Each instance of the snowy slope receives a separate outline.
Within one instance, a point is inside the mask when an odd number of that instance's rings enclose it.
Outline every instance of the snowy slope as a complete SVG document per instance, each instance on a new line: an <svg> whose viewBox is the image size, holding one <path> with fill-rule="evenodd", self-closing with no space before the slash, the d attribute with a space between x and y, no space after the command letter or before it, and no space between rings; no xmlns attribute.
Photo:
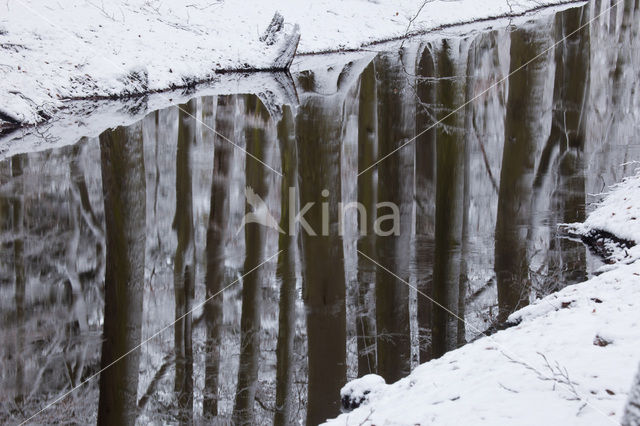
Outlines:
<svg viewBox="0 0 640 426"><path fill-rule="evenodd" d="M408 377L390 385L382 385L367 377L362 384L352 382L343 390L356 389L362 396L369 383L376 383L368 397L369 402L350 413L343 414L328 424L349 425L437 424L442 425L473 424L501 425L514 424L522 425L556 424L595 425L619 424L640 354L637 342L640 337L640 260L629 264L620 263L617 267L584 283L570 286L513 314L509 320L520 321L519 325L481 339L418 367ZM633 215L640 199L633 194L640 185L640 177L636 176L615 187L585 222L585 226L624 232L624 239L640 237L640 225ZM640 249L636 246L629 250L631 256L637 259Z"/></svg>
<svg viewBox="0 0 640 426"><path fill-rule="evenodd" d="M640 189L640 180L637 175L625 179L612 187L611 191L605 195L594 212L582 223L568 225L569 233L588 240L598 240L593 243L609 258L608 263L615 263L612 265L603 265L598 271L605 271L616 267L615 262L626 263L631 263L640 258L640 246L635 245L640 241Z"/></svg>
<svg viewBox="0 0 640 426"><path fill-rule="evenodd" d="M634 242L640 242L640 180L637 176L628 178L613 187L611 192L608 193L598 207L587 219L584 223L581 229L585 232L592 230L604 231L612 234L619 238Z"/></svg>
<svg viewBox="0 0 640 426"><path fill-rule="evenodd" d="M266 45L258 39L277 9L285 16L285 29L299 23L301 34L299 52L305 53L359 48L370 43L450 25L501 16L518 15L545 5L567 3L567 0L485 0L431 1L423 5L423 0L316 0L305 3L293 0L174 0L124 0L109 2L94 0L67 0L63 2L50 2L46 0L13 0L0 3L0 116L27 124L43 121L61 105L62 99L113 96L161 90L212 78L216 70L268 68L273 64L278 48Z"/></svg>

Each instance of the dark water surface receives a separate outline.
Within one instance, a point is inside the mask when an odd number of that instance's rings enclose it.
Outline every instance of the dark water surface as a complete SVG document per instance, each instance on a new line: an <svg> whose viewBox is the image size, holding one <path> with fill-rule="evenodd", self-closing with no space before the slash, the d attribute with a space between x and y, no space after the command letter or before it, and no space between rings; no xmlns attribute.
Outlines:
<svg viewBox="0 0 640 426"><path fill-rule="evenodd" d="M262 97L244 94L196 97L183 105L149 113L143 120L58 149L17 155L0 163L0 422L19 423L118 359L109 369L31 420L35 423L155 423L316 424L340 412L339 391L346 381L374 371L391 383L409 373L412 367L450 351L507 319L508 315L536 298L587 278L601 264L581 243L564 239L556 225L582 220L605 187L633 173L640 151L638 79L640 11L635 0L628 0L582 28L610 4L601 1L539 17L529 23L457 37L405 42L401 48L293 74L298 104L273 106ZM289 217L313 201L303 217L316 236L300 225L290 228ZM272 228L242 221L246 213L264 217L270 211ZM387 233L393 222L381 219L395 210L383 202L397 206L397 233ZM342 217L339 205L361 202L360 222L353 204ZM369 165L416 137L414 141L368 170ZM119 357L142 342L140 349Z"/></svg>

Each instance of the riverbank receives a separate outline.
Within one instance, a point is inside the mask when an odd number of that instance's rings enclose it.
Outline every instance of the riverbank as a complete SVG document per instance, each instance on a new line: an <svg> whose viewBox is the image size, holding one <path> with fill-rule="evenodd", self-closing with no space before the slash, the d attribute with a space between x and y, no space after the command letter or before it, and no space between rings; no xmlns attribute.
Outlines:
<svg viewBox="0 0 640 426"><path fill-rule="evenodd" d="M640 240L640 176L634 176L614 187L583 224L572 225L571 230L575 236L592 236L599 246L605 246L609 264L601 268L601 274L585 282L567 287L512 314L508 320L518 325L468 344L437 359L421 365L407 377L391 385L381 384L369 377L360 383L353 381L342 390L349 395L360 396L369 391L366 402L353 412L343 414L327 423L340 425L421 424L455 425L460 424L511 424L516 420L518 425L559 424L600 425L619 424L640 357L640 260L640 246L634 244ZM612 235L625 242L622 246L597 235Z"/></svg>
<svg viewBox="0 0 640 426"><path fill-rule="evenodd" d="M299 54L306 54L361 49L372 44L455 25L502 17L519 16L546 6L574 3L566 0L490 0L480 3L474 0L424 2L420 0L380 1L351 0L347 2L336 0L315 1L304 7L291 0L261 1L241 1L181 0L170 2L155 0L139 0L104 2L77 0L53 4L44 0L17 0L0 4L0 100L0 129L47 121L67 100L121 97L162 91L178 87L188 87L197 82L214 80L223 71L263 70L272 68L279 53L278 43L270 44L260 39L275 12L279 11L285 18L284 30L289 32L296 23L300 28Z"/></svg>

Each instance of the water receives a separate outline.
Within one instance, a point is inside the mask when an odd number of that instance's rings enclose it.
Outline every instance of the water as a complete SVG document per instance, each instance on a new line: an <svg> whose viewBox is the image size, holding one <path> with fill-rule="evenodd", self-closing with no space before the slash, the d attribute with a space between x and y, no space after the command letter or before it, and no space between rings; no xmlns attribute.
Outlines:
<svg viewBox="0 0 640 426"><path fill-rule="evenodd" d="M600 192L633 171L640 153L638 121L638 10L632 0L580 28L609 5L594 1L582 7L540 16L531 22L452 38L429 36L377 54L316 67L291 76L299 102L294 105L273 104L268 97L244 94L195 97L183 105L149 113L143 120L63 147L12 156L0 162L0 311L1 421L21 422L143 341L143 345L33 419L37 422L176 423L317 423L340 412L339 389L347 380L375 371L391 383L409 373L413 367L457 347L506 320L509 314L532 300L589 277L601 264L581 243L562 238L558 223L582 221ZM244 200L247 186L265 203L277 230L242 220L254 208ZM291 228L288 218L313 201L303 218L317 236L300 226ZM387 202L397 207L397 234L387 233L396 222L383 220L375 233L376 220L394 212ZM364 214L350 207L340 221L339 203L361 203Z"/></svg>

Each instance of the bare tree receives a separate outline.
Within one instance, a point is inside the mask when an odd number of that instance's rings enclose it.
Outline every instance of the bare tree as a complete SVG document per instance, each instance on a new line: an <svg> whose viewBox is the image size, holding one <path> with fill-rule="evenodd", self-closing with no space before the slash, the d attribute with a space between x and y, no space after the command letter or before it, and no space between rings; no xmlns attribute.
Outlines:
<svg viewBox="0 0 640 426"><path fill-rule="evenodd" d="M436 220L433 283L433 297L440 305L433 306L432 329L432 355L436 358L457 347L459 342L459 321L460 293L461 259L463 216L465 139L463 131L465 122L464 109L451 114L465 99L466 62L458 58L460 47L448 40L444 40L437 53L438 99L442 109L437 113L441 122L437 128L436 141Z"/></svg>
<svg viewBox="0 0 640 426"><path fill-rule="evenodd" d="M176 364L174 387L179 410L179 419L181 423L190 424L193 420L193 369L192 318L191 309L193 302L195 287L195 252L193 212L191 166L190 159L191 146L195 143L195 120L193 116L196 110L196 99L180 106L178 128L178 138L176 158L176 210L174 218L173 227L177 234L177 246L174 258L174 273L175 317L177 321L174 327L175 348L176 354L175 360Z"/></svg>
<svg viewBox="0 0 640 426"><path fill-rule="evenodd" d="M377 165L378 181L377 201L391 203L399 208L399 229L389 234L390 229L384 229L376 234L376 252L378 262L405 281L409 282L409 269L411 229L411 209L413 198L413 152L408 146ZM378 373L389 382L397 381L410 371L411 346L410 337L409 304L409 287L379 266L376 273L376 314L377 360ZM400 58L389 55L382 55L374 60L378 78L377 94L378 98L378 159L391 152L412 136L413 120L408 120L403 92L397 88L401 65ZM378 215L390 213L379 210Z"/></svg>
<svg viewBox="0 0 640 426"><path fill-rule="evenodd" d="M100 393L98 409L98 424L110 425L115 424L134 425L137 414L137 392L140 352L133 351L113 365L114 361L138 345L141 339L142 306L144 282L146 204L146 188L141 125L134 125L127 128L121 127L100 134L100 143L104 205L106 220L106 248L105 305L101 365L109 368L100 375Z"/></svg>
<svg viewBox="0 0 640 426"><path fill-rule="evenodd" d="M415 184L416 214L416 263L417 287L420 292L430 296L433 292L433 278L435 223L436 161L436 127L426 130L435 124L437 118L436 113L436 101L437 95L435 47L430 42L424 49L418 61L416 90L419 103L416 113L416 132L425 132L416 139L416 156L415 160L416 180ZM433 306L431 300L418 294L417 305L417 319L420 362L425 362L433 357L432 353L431 340Z"/></svg>
<svg viewBox="0 0 640 426"><path fill-rule="evenodd" d="M12 173L12 178L18 182L17 190L12 201L13 213L12 223L14 236L13 247L15 290L16 324L16 352L18 355L16 358L16 381L15 385L16 391L15 402L19 405L24 401L24 364L22 356L25 344L24 326L25 320L25 289L26 283L24 253L24 194L23 169L26 156L21 154L15 156L11 159Z"/></svg>
<svg viewBox="0 0 640 426"><path fill-rule="evenodd" d="M555 15L555 35L559 42L555 49L555 70L552 119L550 134L542 151L534 182L537 196L552 167L557 165L555 188L552 195L552 210L557 216L556 223L572 223L585 221L586 181L584 159L584 152L586 136L585 101L589 87L590 59L590 28L584 25L589 19L589 7L568 9ZM587 279L586 264L586 246L558 236L551 241L547 256L547 268L558 272L545 278L544 293L559 290L558 286L581 282Z"/></svg>
<svg viewBox="0 0 640 426"><path fill-rule="evenodd" d="M289 188L295 188L297 177L297 148L295 144L294 120L291 108L285 107L283 111L283 115L278 127L283 177L281 185L281 210L280 227L284 232L280 234L278 245L281 251L279 255L276 274L281 283L279 305L279 321L276 351L276 410L274 416L274 425L286 425L294 421L293 407L294 403L294 378L295 368L294 347L296 316L296 244L297 234L296 229L289 229L289 214L296 209L295 200L290 200L289 193Z"/></svg>
<svg viewBox="0 0 640 426"><path fill-rule="evenodd" d="M224 285L224 251L227 219L229 214L229 177L232 146L219 135L229 138L233 138L234 120L236 101L235 96L219 96L217 100L216 117L216 135L214 141L213 176L211 186L211 195L209 215L206 238L206 272L205 281L207 298L217 294L221 291ZM220 355L220 347L222 343L222 307L223 295L220 294L209 301L205 307L206 335L205 378L205 385L203 401L203 415L208 419L217 416L218 412ZM213 98L208 98L205 102L213 102Z"/></svg>
<svg viewBox="0 0 640 426"><path fill-rule="evenodd" d="M244 425L254 423L254 405L258 382L261 334L262 286L265 279L265 268L259 268L244 277L242 287L241 337L237 387L233 413L233 424ZM245 130L247 152L254 157L246 156L245 163L246 185L264 201L268 191L266 178L267 172L264 165L254 159L269 160L265 158L271 142L266 127L270 116L261 101L255 95L246 95L245 100L247 112L253 119ZM264 260L264 248L266 244L266 234L264 226L254 223L247 223L244 228L245 240L245 254L244 269L245 273L255 268ZM248 196L245 205L245 214L253 213Z"/></svg>
<svg viewBox="0 0 640 426"><path fill-rule="evenodd" d="M513 311L527 304L530 291L528 269L529 271L527 247L531 234L530 226L533 180L536 151L541 133L544 104L544 94L545 80L549 69L550 55L539 55L550 45L549 32L543 27L526 26L511 33L509 90L506 110L504 147L501 171L495 239L495 271L497 280L499 311L498 320L503 323ZM522 69L518 69L534 57L538 58Z"/></svg>
<svg viewBox="0 0 640 426"><path fill-rule="evenodd" d="M358 305L356 315L356 328L358 355L358 376L376 372L375 306L373 299L376 279L376 267L371 261L362 256L358 256ZM363 170L375 162L377 147L377 94L374 62L372 61L362 74L360 80L358 123L358 169ZM367 172L358 177L358 202L364 206L366 214L358 222L361 227L357 244L358 250L371 258L375 258L375 235L373 228L376 215L375 207L377 190L376 186L375 173Z"/></svg>
<svg viewBox="0 0 640 426"><path fill-rule="evenodd" d="M303 293L307 317L308 363L308 387L307 424L318 424L339 413L339 391L346 381L346 334L345 277L343 245L337 227L323 226L323 215L318 203L327 203L327 215L324 224L338 224L338 203L341 197L341 179L339 169L336 165L340 163L341 117L343 103L334 97L315 96L311 95L302 101L296 122L299 164L300 205L304 206L311 201L317 204L305 214L307 222L317 235L301 232L302 257ZM312 84L314 78L312 73L307 81Z"/></svg>

